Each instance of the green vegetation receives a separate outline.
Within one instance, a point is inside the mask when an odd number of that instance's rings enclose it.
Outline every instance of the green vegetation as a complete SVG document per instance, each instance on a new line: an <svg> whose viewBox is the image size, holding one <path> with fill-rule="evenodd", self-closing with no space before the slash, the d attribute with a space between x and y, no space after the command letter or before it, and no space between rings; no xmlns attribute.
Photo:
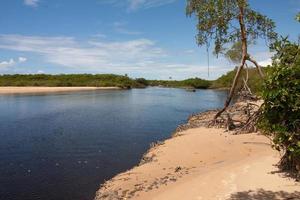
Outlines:
<svg viewBox="0 0 300 200"><path fill-rule="evenodd" d="M255 41L260 38L267 40L272 42L277 39L277 35L275 31L275 23L270 19L264 15L253 9L251 7L247 0L237 0L233 1L223 0L187 0L186 13L189 16L195 16L197 20L197 42L200 46L205 45L209 47L210 43L214 43L214 51L216 55L226 51L227 46L236 44L236 46L232 46L233 51L237 52L233 49L241 48L241 55L233 53L235 58L240 58L240 65L236 71L227 100L226 100L223 108L214 117L215 120L226 110L234 96L240 78L244 69L248 62L254 64L258 70L262 79L264 76L261 67L251 56L248 51L248 44ZM226 56L231 59L232 51Z"/></svg>
<svg viewBox="0 0 300 200"><path fill-rule="evenodd" d="M208 89L224 89L229 90L232 85L233 80L237 70L237 68L235 68L235 69L228 72L217 79L211 81L198 78L193 78L180 81L172 80L149 80L147 81L147 85L152 86L171 87L176 88L185 88ZM261 78L258 73L257 69L252 67L248 69L248 77L249 75L248 85L253 93L254 93L260 96L262 91L263 80ZM241 78L239 79L237 84L236 91L240 90L243 86L243 82L242 78L247 76L246 75L246 69L243 69L241 74ZM269 72L271 67L267 67L261 69L264 73L268 73Z"/></svg>
<svg viewBox="0 0 300 200"><path fill-rule="evenodd" d="M273 66L267 76L263 89L263 97L264 101L263 110L260 120L260 127L265 133L273 138L274 146L277 150L283 150L284 155L280 162L282 169L295 170L300 171L300 48L299 44L289 42L286 38L275 43L273 48L275 49L277 53L273 59Z"/></svg>
<svg viewBox="0 0 300 200"><path fill-rule="evenodd" d="M83 86L106 87L136 88L143 88L149 86L169 87L176 88L184 88L207 89L229 89L232 83L232 81L237 70L235 69L222 76L216 80L212 81L202 79L198 78L192 78L180 81L174 80L147 80L143 78L132 79L126 76L115 75L111 74L99 74L95 75L87 74L66 74L58 75L36 74L32 74L26 75L22 74L8 75L0 75L0 86L37 86L60 87L76 87ZM261 89L262 82L260 78L257 73L256 69L250 67L249 72L249 86L253 92L259 92ZM243 82L240 80L237 89L241 88Z"/></svg>
<svg viewBox="0 0 300 200"><path fill-rule="evenodd" d="M170 80L152 80L148 81L150 86L157 86L168 87L185 88L189 88L204 89L208 89L211 85L212 81L210 81L198 78L190 78L192 79L187 79L182 81Z"/></svg>
<svg viewBox="0 0 300 200"><path fill-rule="evenodd" d="M252 92L258 95L262 94L261 93L263 81L259 75L256 68L249 68L248 71L249 78L248 83L248 85ZM233 80L237 70L237 68L233 70L222 76L216 80L212 82L212 84L210 88L216 89L223 88L228 89L231 87L232 83ZM243 86L243 82L242 78L240 78L237 83L236 90L240 90ZM248 69L243 69L241 73L241 77L246 77L246 70ZM267 68L262 68L262 70L265 74L266 73L269 71L270 67L265 67Z"/></svg>
<svg viewBox="0 0 300 200"><path fill-rule="evenodd" d="M52 75L41 74L29 75L25 75L18 74L14 75L0 75L0 86L46 86L53 87L57 86L58 87L63 86L67 87L84 86L107 87L119 87L123 88L144 87L146 86L126 76L115 75L111 74L98 74L96 75L86 74Z"/></svg>
<svg viewBox="0 0 300 200"><path fill-rule="evenodd" d="M300 21L300 11L296 16L296 19L299 23Z"/></svg>
<svg viewBox="0 0 300 200"><path fill-rule="evenodd" d="M22 75L24 74L17 74L13 75L0 75L0 86L37 86L60 87L77 87L82 86L105 87L110 87L133 88L143 88L149 86L173 87L178 88L189 88L206 89L211 86L212 81L205 80L198 78L194 78L181 81L147 80L143 78L132 79L126 76L115 75L111 74L99 74L95 75L87 74L64 74L58 75L36 74Z"/></svg>
<svg viewBox="0 0 300 200"><path fill-rule="evenodd" d="M247 45L250 41L254 41L259 38L263 38L271 40L276 39L277 34L274 31L275 25L273 21L264 15L252 9L247 0L238 0L234 1L222 0L187 0L186 13L189 17L193 15L197 18L197 27L198 31L197 36L197 42L200 46L207 45L211 42L214 42L214 50L217 55L222 52L226 46L234 43L239 42L243 45Z"/></svg>

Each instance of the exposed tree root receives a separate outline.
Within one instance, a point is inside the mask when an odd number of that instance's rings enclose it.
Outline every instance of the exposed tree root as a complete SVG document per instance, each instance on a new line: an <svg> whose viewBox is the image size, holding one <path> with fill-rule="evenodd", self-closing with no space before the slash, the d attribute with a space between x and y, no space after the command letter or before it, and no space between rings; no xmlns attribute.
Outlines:
<svg viewBox="0 0 300 200"><path fill-rule="evenodd" d="M261 111L260 109L252 108L253 104L254 106L258 106L250 102L251 101L255 101L259 100L258 97L253 94L249 86L248 85L249 76L247 63L244 60L240 68L241 70L245 65L246 71L246 77L243 77L243 85L242 89L238 93L238 101L241 102L247 102L247 106L243 107L244 114L247 115L248 119L244 122L232 119L232 113L226 111L232 98L233 98L234 91L237 83L237 77L235 77L235 79L228 98L223 109L218 112L217 113L214 118L210 123L209 125L210 127L215 126L219 127L218 126L218 124L223 123L223 125L225 121L225 126L228 132L232 130L237 129L236 134L243 133L257 132L257 130L256 125ZM226 119L225 120L223 116L222 118L222 113L224 113L226 117ZM233 122L239 122L240 126L238 126ZM257 65L256 65L258 69L260 69L261 68ZM255 61L251 59L251 61L256 63ZM236 76L238 76L239 73L237 72ZM245 59L249 59L251 58L247 57ZM254 113L253 110L257 110ZM261 72L260 70L258 71ZM259 74L262 75L264 74Z"/></svg>
<svg viewBox="0 0 300 200"><path fill-rule="evenodd" d="M232 131L236 134L257 132L256 126L261 110L260 108L263 102L256 97L247 98L243 97L243 98L238 99L236 103L228 107L228 109L224 112L216 119L214 117L219 110L214 110L194 115L190 117L187 124L181 125L177 128L176 133L186 130L190 128L205 127L210 127L223 128L228 131Z"/></svg>
<svg viewBox="0 0 300 200"><path fill-rule="evenodd" d="M285 172L287 176L291 177L297 180L298 181L300 181L300 159L294 158L290 158L288 154L286 153L285 152L278 164L278 166L281 171L281 172Z"/></svg>
<svg viewBox="0 0 300 200"><path fill-rule="evenodd" d="M258 120L261 113L261 108L260 106L258 110L251 114L250 115L250 110L251 108L246 110L249 114L248 113L249 117L245 124L240 128L241 129L237 131L236 134L242 133L246 133L257 132L258 130L256 125L257 125Z"/></svg>

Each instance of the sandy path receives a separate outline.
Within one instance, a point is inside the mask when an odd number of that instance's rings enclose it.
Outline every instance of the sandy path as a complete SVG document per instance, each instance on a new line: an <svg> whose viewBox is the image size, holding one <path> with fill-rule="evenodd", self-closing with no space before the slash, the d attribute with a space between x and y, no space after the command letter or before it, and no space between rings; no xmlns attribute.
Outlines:
<svg viewBox="0 0 300 200"><path fill-rule="evenodd" d="M138 199L145 200L149 199L160 200L176 200L189 199L193 200L226 199L286 199L295 196L300 200L300 193L294 191L300 191L300 184L288 179L277 173L270 173L277 169L273 166L278 160L278 153L272 150L266 137L254 134L240 135L236 136L226 133L221 129L196 128L180 133L180 136L167 140L163 144L151 149L147 154L147 158L152 158L152 161L121 174L118 175L104 185L97 193L96 199Z"/></svg>
<svg viewBox="0 0 300 200"><path fill-rule="evenodd" d="M38 93L44 93L63 92L69 92L82 91L101 90L108 90L121 89L117 87L0 87L0 94L19 94Z"/></svg>

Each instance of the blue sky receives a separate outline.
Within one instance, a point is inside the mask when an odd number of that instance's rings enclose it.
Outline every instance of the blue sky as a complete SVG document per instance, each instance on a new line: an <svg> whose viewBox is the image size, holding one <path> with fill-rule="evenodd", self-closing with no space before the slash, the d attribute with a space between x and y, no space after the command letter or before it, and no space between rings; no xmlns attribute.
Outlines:
<svg viewBox="0 0 300 200"><path fill-rule="evenodd" d="M182 79L190 77L199 77L209 79L213 79L235 67L222 57L216 58L211 55L211 76L207 76L207 56L205 47L198 47L195 42L196 22L194 18L187 18L185 14L185 0L2 0L0 10L0 70L0 74L29 73L106 73L127 74L132 77L142 77L154 79L167 79L171 76L175 79ZM293 19L300 8L300 0L250 0L251 6L265 14L276 22L278 32L283 35L289 35L291 39L296 40L300 31L300 24ZM262 41L250 48L254 58L264 65L269 63L271 55Z"/></svg>

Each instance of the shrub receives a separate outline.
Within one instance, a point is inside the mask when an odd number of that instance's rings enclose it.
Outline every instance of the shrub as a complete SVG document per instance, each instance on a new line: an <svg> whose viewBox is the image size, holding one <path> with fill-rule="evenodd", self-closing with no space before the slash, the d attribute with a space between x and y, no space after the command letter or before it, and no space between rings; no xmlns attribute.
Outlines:
<svg viewBox="0 0 300 200"><path fill-rule="evenodd" d="M300 171L300 46L294 43L288 42L286 38L274 44L274 48L277 52L273 59L273 66L266 78L263 88L263 97L264 101L263 112L260 119L259 125L262 130L273 138L274 147L278 150L284 151L284 155L280 163L281 169L296 170Z"/></svg>
<svg viewBox="0 0 300 200"><path fill-rule="evenodd" d="M139 83L140 87L146 87L150 84L149 83L146 79L142 78L138 78L134 80L137 82L138 85Z"/></svg>
<svg viewBox="0 0 300 200"><path fill-rule="evenodd" d="M210 87L211 83L212 82L198 78L191 78L193 79L188 79L183 81L183 83L184 85L199 89L208 89L206 88Z"/></svg>

